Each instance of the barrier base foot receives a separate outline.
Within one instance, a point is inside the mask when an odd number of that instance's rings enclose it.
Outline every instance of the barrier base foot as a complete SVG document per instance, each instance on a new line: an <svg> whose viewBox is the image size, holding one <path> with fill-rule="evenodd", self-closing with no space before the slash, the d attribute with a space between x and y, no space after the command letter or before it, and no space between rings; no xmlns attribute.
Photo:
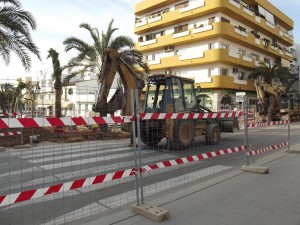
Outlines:
<svg viewBox="0 0 300 225"><path fill-rule="evenodd" d="M296 154L300 154L300 150L286 150L286 153Z"/></svg>
<svg viewBox="0 0 300 225"><path fill-rule="evenodd" d="M168 218L169 216L169 211L160 207L152 205L148 203L144 203L146 204L138 205L133 205L131 208L132 211L147 218L156 222L159 222L164 220Z"/></svg>
<svg viewBox="0 0 300 225"><path fill-rule="evenodd" d="M266 174L269 173L269 169L268 167L254 166L247 166L243 165L241 169L242 171L256 173L262 174Z"/></svg>
<svg viewBox="0 0 300 225"><path fill-rule="evenodd" d="M5 147L0 147L0 152L5 151Z"/></svg>

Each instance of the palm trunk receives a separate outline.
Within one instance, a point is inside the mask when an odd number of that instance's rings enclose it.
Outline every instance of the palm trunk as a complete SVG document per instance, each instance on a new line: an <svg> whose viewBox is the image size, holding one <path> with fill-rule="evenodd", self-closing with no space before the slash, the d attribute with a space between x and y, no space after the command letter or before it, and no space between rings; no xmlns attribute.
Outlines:
<svg viewBox="0 0 300 225"><path fill-rule="evenodd" d="M61 110L61 102L62 88L62 84L60 82L56 82L54 86L55 86L55 117L59 118L62 117Z"/></svg>

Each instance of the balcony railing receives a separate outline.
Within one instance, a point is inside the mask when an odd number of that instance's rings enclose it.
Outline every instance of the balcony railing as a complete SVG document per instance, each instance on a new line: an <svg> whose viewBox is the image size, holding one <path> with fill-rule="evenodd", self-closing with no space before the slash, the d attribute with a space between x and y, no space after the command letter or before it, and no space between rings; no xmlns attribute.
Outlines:
<svg viewBox="0 0 300 225"><path fill-rule="evenodd" d="M212 25L208 25L206 26L195 28L194 27L193 32L194 34L199 33L206 31L212 30L213 28L213 26Z"/></svg>
<svg viewBox="0 0 300 225"><path fill-rule="evenodd" d="M189 2L189 6L184 8L182 8L180 9L180 13L182 13L198 8L204 6L205 4L204 0L199 0L195 1Z"/></svg>
<svg viewBox="0 0 300 225"><path fill-rule="evenodd" d="M140 42L139 45L140 47L148 45L157 43L157 39L155 38L156 39L147 40L149 41Z"/></svg>
<svg viewBox="0 0 300 225"><path fill-rule="evenodd" d="M179 32L180 33L175 33L173 34L173 38L177 38L187 36L190 34L188 29L187 31Z"/></svg>

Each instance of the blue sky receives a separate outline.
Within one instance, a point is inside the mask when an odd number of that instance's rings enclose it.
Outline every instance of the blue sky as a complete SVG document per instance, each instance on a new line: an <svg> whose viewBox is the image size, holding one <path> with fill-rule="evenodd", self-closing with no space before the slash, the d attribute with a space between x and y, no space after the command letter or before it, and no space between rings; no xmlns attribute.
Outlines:
<svg viewBox="0 0 300 225"><path fill-rule="evenodd" d="M51 64L50 59L46 60L47 52L50 48L56 49L60 54L60 59L62 64L66 64L72 53L64 53L64 47L62 43L67 37L74 36L90 41L87 32L79 28L79 24L85 22L90 24L91 26L96 27L100 30L106 29L108 22L113 18L115 19L114 26L120 29L115 33L118 35L127 35L135 38L133 33L134 29L134 5L143 0L50 0L21 0L24 8L32 13L36 19L38 26L37 30L32 33L33 39L40 49L41 53L42 61L37 60L35 56L32 56L32 68L30 73L25 72L19 60L13 57L9 66L5 66L0 60L1 75L0 82L4 79L9 79L24 76L30 76L37 77L42 70L51 75ZM268 0L274 5L290 17L295 22L294 27L294 36L295 42L300 43L300 18L298 14L300 11L300 0Z"/></svg>

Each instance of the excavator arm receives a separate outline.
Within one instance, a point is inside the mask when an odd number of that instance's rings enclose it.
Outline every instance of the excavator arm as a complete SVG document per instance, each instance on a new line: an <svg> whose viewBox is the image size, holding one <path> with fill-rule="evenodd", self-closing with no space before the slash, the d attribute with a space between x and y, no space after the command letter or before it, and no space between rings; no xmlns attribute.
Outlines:
<svg viewBox="0 0 300 225"><path fill-rule="evenodd" d="M136 75L134 71L121 59L117 51L113 48L109 48L106 53L106 68L104 68L104 72L102 75L100 87L97 98L96 102L93 108L93 111L98 112L106 108L106 110L109 111L107 108L108 107L107 100L113 81L117 73L118 73L124 86L125 104L123 104L122 115L132 115L131 108L131 99L130 95L128 91L130 89L142 89L144 86L144 81Z"/></svg>

